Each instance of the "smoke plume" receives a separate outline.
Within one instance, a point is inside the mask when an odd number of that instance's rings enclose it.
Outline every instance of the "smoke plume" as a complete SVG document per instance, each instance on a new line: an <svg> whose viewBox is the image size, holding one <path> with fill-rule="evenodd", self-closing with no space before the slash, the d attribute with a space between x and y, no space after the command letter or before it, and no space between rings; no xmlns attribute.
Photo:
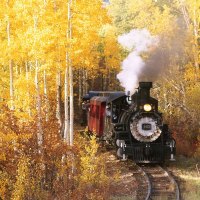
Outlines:
<svg viewBox="0 0 200 200"><path fill-rule="evenodd" d="M129 32L130 33L124 34L118 37L118 42L125 48L131 52L129 54L122 63L121 68L122 66L122 70L117 76L121 84L125 89L126 92L129 91L133 94L136 87L137 87L139 78L144 70L145 66L145 63L141 56L141 54L149 51L150 47L154 47L157 46L158 42L158 38L151 35L149 31L145 29L137 30L139 29L134 29Z"/></svg>

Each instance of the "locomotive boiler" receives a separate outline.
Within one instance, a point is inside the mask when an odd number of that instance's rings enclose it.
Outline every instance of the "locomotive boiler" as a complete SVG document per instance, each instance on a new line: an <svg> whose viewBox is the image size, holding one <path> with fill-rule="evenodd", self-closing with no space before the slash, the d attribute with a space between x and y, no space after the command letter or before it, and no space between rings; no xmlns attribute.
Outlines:
<svg viewBox="0 0 200 200"><path fill-rule="evenodd" d="M89 131L94 133L103 140L105 140L116 145L117 149L117 156L124 160L128 157L132 159L137 163L162 163L166 160L174 160L175 153L176 149L175 142L168 128L168 125L163 123L162 114L158 110L158 100L150 96L150 90L152 87L152 82L140 82L137 90L131 97L123 92L114 92L90 91L87 95L83 97L83 116L84 122L88 127Z"/></svg>

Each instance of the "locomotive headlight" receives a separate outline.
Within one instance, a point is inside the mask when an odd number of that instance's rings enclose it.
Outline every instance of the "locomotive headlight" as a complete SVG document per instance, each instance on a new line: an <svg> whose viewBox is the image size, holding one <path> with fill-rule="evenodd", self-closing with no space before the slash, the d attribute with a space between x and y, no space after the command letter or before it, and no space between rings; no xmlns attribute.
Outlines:
<svg viewBox="0 0 200 200"><path fill-rule="evenodd" d="M152 106L149 104L145 104L144 106L144 110L148 112L152 110Z"/></svg>

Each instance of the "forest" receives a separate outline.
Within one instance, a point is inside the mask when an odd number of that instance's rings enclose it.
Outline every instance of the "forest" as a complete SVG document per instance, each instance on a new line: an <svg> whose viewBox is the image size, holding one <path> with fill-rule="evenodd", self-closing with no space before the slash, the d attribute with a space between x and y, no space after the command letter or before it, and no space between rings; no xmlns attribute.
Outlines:
<svg viewBox="0 0 200 200"><path fill-rule="evenodd" d="M177 153L189 157L200 158L200 152L200 4L200 0L112 0L108 1L96 0L91 1L81 0L1 0L0 5L0 112L0 199L4 200L63 199L105 199L109 192L109 186L111 182L106 171L105 162L102 156L98 156L98 144L93 136L90 140L78 133L81 113L81 98L90 90L124 91L116 75L121 71L121 64L130 52L119 44L119 36L134 30L146 30L160 41L156 46L141 55L148 68L138 80L154 81L153 95L159 100L159 107L165 120L169 125L177 144Z"/></svg>

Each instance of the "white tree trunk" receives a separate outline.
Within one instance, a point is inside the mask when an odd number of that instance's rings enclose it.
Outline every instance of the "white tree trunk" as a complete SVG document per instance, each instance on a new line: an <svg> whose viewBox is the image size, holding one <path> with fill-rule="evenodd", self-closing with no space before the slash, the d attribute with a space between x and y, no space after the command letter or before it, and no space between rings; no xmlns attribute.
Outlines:
<svg viewBox="0 0 200 200"><path fill-rule="evenodd" d="M69 66L69 77L70 93L70 146L74 145L73 144L74 130L74 99L73 94L74 96L73 89L73 74L72 63L70 59Z"/></svg>
<svg viewBox="0 0 200 200"><path fill-rule="evenodd" d="M79 91L79 108L81 106L82 98L82 76L81 69L79 69L78 73L78 77Z"/></svg>
<svg viewBox="0 0 200 200"><path fill-rule="evenodd" d="M86 78L85 82L86 80L85 85L86 89L86 93L88 93L88 73L86 69L85 72L85 78Z"/></svg>
<svg viewBox="0 0 200 200"><path fill-rule="evenodd" d="M181 11L183 15L184 20L187 28L188 29L190 25L190 20L189 15L185 6L183 0L179 0L181 7Z"/></svg>
<svg viewBox="0 0 200 200"><path fill-rule="evenodd" d="M46 76L46 72L44 69L44 91L45 105L45 117L46 123L49 119L49 102L47 90L47 81Z"/></svg>
<svg viewBox="0 0 200 200"><path fill-rule="evenodd" d="M65 122L64 137L64 141L71 145L72 147L73 143L73 133L74 115L73 96L73 73L71 57L71 44L72 32L71 13L71 5L72 1L70 0L68 0L68 21L67 36L67 40L68 40L70 45L69 46L66 55L66 62L65 79ZM70 101L68 104L68 97L70 97ZM70 93L68 96L68 88ZM68 86L68 82L69 80L69 84Z"/></svg>
<svg viewBox="0 0 200 200"><path fill-rule="evenodd" d="M37 134L37 139L38 143L39 153L42 153L43 136L42 123L41 124L42 119L41 112L41 103L40 90L39 86L38 73L38 62L36 59L35 74L35 79L36 95L36 102L37 118L37 129L38 127Z"/></svg>
<svg viewBox="0 0 200 200"><path fill-rule="evenodd" d="M10 110L12 110L13 112L14 108L14 94L13 79L13 63L11 59L9 61L10 80ZM7 36L8 48L10 48L10 41L11 43L10 39L11 41L10 36L10 20L8 16L7 27ZM9 2L10 1L7 1L7 5Z"/></svg>
<svg viewBox="0 0 200 200"><path fill-rule="evenodd" d="M42 123L41 106L41 101L40 92L38 76L38 66L39 68L38 60L36 60L35 63L35 79L36 95L36 102L37 118L37 136L38 148L38 152L41 153L42 153L43 136ZM37 16L33 16L34 24L34 45L36 41L35 35L36 35L37 28L38 18ZM36 51L36 49L34 50ZM38 53L34 53L36 54Z"/></svg>
<svg viewBox="0 0 200 200"><path fill-rule="evenodd" d="M112 78L112 72L113 71L109 70L109 74L108 79L109 80L108 83L108 90L112 90L111 86Z"/></svg>
<svg viewBox="0 0 200 200"><path fill-rule="evenodd" d="M56 76L57 92L57 104L56 113L56 117L58 120L58 122L60 130L59 130L61 134L62 125L62 121L61 108L61 72L59 71Z"/></svg>
<svg viewBox="0 0 200 200"><path fill-rule="evenodd" d="M196 76L197 79L199 72L199 51L198 36L199 26L197 22L197 16L196 9L197 5L196 4L196 0L195 1L195 6L193 12L193 16L194 14L193 19L194 17L193 24L194 40L194 61L196 74L197 78Z"/></svg>
<svg viewBox="0 0 200 200"><path fill-rule="evenodd" d="M86 83L85 70L86 69L82 69L82 77L83 91L84 96L86 93L86 85L85 87Z"/></svg>
<svg viewBox="0 0 200 200"><path fill-rule="evenodd" d="M26 61L25 65L26 77L27 85L27 89L28 103L28 112L30 118L31 116L31 112L30 101L30 97L29 82L29 75L28 62Z"/></svg>
<svg viewBox="0 0 200 200"><path fill-rule="evenodd" d="M65 113L64 128L64 132L63 136L64 142L67 142L65 143L69 144L69 108L68 95L69 97L68 92L68 84L69 86L68 81L69 81L68 78L68 66L66 66L65 73L65 82L64 95L65 93L64 99ZM66 59L66 63L68 63L68 54L67 52Z"/></svg>
<svg viewBox="0 0 200 200"><path fill-rule="evenodd" d="M11 102L10 106L10 110L12 110L13 112L14 108L14 94L13 79L13 64L11 59L9 62L10 77L10 102Z"/></svg>
<svg viewBox="0 0 200 200"><path fill-rule="evenodd" d="M73 144L74 136L74 103L73 82L73 72L71 56L71 49L72 49L71 45L71 41L70 40L69 56L69 60L68 58L69 64L69 79L70 95L70 123L69 121L70 129L70 146L74 145ZM68 0L68 39L71 40L72 38L72 15L71 10L72 0Z"/></svg>
<svg viewBox="0 0 200 200"><path fill-rule="evenodd" d="M84 68L82 72L83 74L83 94L85 95L88 91L87 77L88 75L87 74L87 70L85 69Z"/></svg>

